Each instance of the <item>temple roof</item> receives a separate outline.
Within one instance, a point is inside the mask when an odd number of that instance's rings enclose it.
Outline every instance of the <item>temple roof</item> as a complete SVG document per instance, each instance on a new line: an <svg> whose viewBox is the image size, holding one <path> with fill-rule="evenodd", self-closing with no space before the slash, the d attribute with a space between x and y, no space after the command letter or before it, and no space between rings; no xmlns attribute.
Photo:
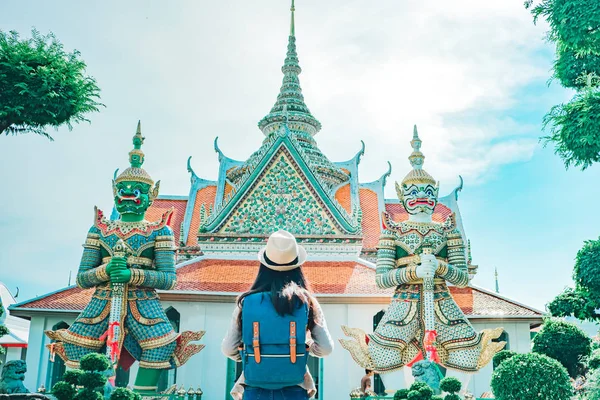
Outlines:
<svg viewBox="0 0 600 400"><path fill-rule="evenodd" d="M171 291L159 291L162 298L173 301L205 301L212 296L215 301L231 302L239 294L249 289L258 270L259 262L252 260L233 260L200 258L178 268L177 273L177 286ZM303 270L315 293L322 303L335 302L335 298L344 298L343 303L349 303L353 297L360 302L372 302L386 304L393 293L393 289L380 289L375 284L375 268L371 263L358 259L354 261L335 262L319 261L309 261L304 264ZM541 312L487 290L473 286L462 288L451 286L450 291L456 301L468 318L477 318L528 319L541 322ZM95 289L83 289L73 286L51 294L17 304L11 307L12 312L21 316L29 316L33 312L79 312L87 305ZM197 295L205 296L200 300Z"/></svg>

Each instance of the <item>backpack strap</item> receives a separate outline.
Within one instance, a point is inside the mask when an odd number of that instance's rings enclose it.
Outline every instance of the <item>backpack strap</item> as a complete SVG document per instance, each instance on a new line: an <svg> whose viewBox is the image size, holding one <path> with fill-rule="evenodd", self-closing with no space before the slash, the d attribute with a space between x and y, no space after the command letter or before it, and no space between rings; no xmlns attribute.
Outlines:
<svg viewBox="0 0 600 400"><path fill-rule="evenodd" d="M253 344L254 358L256 363L260 363L261 361L260 347L259 334L259 322L255 321L254 323L253 321Z"/></svg>
<svg viewBox="0 0 600 400"><path fill-rule="evenodd" d="M290 351L290 357L291 363L296 363L297 356L296 349L297 340L296 335L296 322L291 320L290 325L290 337L289 341Z"/></svg>

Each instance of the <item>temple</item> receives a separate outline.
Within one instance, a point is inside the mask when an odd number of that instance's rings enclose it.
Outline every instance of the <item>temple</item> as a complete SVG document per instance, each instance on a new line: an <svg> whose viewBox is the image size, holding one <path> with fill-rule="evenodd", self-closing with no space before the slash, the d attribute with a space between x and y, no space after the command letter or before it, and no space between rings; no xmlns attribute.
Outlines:
<svg viewBox="0 0 600 400"><path fill-rule="evenodd" d="M296 46L295 10L292 4L290 30L285 58L282 68L283 80L273 107L257 124L264 137L262 145L242 161L229 158L214 138L214 147L220 171L215 180L207 179L201 171L194 170L192 156L187 160L190 182L189 194L159 196L145 215L148 220L158 219L170 208L174 209L170 223L177 245L177 286L169 292L159 291L163 308L177 331L189 329L206 331L203 354L161 378L163 389L174 384L187 388L200 386L208 399L225 399L241 368L220 354L220 343L227 329L236 296L250 287L258 269L256 255L270 233L278 229L285 229L294 233L310 255L304 270L323 307L329 327L336 341L343 336L341 325L357 326L371 332L389 303L393 289L378 289L375 283L376 246L386 220L403 221L409 217L398 200L385 198L384 190L393 168L382 169L380 178L372 182L360 182L359 166L366 147L364 142L356 144L356 153L341 161L332 161L318 148L318 134L332 135L336 132L321 132L322 125L309 109L302 93L300 82L301 69ZM72 286L10 307L11 314L32 320L28 355L28 387L51 386L63 367L60 361L50 362L43 330L68 327L89 301L93 291ZM511 350L526 352L530 347L530 329L542 323L542 313L488 290L471 285L465 288L450 287L450 292L461 309L477 329L504 326L503 338ZM327 359L310 359L309 366L319 388L318 398L330 400L345 399L364 373L340 347ZM462 184L440 199L433 215L433 221L444 222L453 213L465 243L467 238L458 204L459 194L463 188ZM477 396L488 391L492 368L489 364L470 382L470 391ZM471 275L478 273L468 249L468 268ZM400 178L407 172L400 169L394 175ZM127 383L128 373L123 373L120 380ZM365 137L367 143L375 138ZM493 274L489 268L484 273Z"/></svg>

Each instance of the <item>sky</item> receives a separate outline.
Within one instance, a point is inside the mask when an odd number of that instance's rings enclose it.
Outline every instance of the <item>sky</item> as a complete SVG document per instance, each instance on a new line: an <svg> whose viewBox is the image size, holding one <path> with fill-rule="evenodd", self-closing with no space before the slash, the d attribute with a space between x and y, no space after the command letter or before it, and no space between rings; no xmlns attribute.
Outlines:
<svg viewBox="0 0 600 400"><path fill-rule="evenodd" d="M441 182L441 196L451 191L463 176L465 183L459 202L467 235L471 239L474 263L481 266L473 284L494 289L494 268L498 268L501 294L539 309L570 284L575 254L585 241L600 236L600 216L594 205L600 195L600 165L585 170L565 169L561 160L539 142L542 118L552 105L568 101L573 94L548 80L555 52L543 39L546 26L535 26L522 0L457 0L450 2L435 0L327 0L296 0L296 34L305 102L324 127L315 137L322 151L334 162L350 159L365 141L366 151L359 168L360 182L376 181L387 169L388 159L394 168L385 195L394 199L393 180L401 180L410 168L408 160L413 123L419 127L426 170ZM218 161L212 142L218 135L220 148L231 158L245 160L264 140L256 123L269 112L279 91L289 29L289 1L280 0L231 1L118 1L88 2L61 0L56 2L4 0L0 3L0 29L28 36L33 26L43 33L52 31L68 50L77 49L88 65L87 72L97 79L105 109L89 116L92 122L52 132L54 143L35 135L0 137L0 278L14 294L18 286L20 301L67 286L70 272L76 273L85 236L92 222L94 204L110 213L112 206L111 179L116 168L127 168L127 156L138 119L142 121L146 170L161 183L161 194L187 195L190 184L185 162L190 155L195 173L206 179L217 179Z"/></svg>

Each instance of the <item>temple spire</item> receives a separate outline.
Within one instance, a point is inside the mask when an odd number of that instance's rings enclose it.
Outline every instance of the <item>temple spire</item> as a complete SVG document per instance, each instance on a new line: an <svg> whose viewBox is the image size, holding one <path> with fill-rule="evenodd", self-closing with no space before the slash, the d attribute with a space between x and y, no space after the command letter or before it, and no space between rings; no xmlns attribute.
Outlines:
<svg viewBox="0 0 600 400"><path fill-rule="evenodd" d="M496 293L499 293L499 286L498 271L496 266L495 269L495 289Z"/></svg>
<svg viewBox="0 0 600 400"><path fill-rule="evenodd" d="M294 13L295 11L294 0L292 0L291 5L290 11L291 11L290 33L290 36L295 36L295 24Z"/></svg>
<svg viewBox="0 0 600 400"><path fill-rule="evenodd" d="M289 115L290 129L297 132L304 132L312 136L318 132L321 128L321 124L311 113L305 103L299 80L299 75L302 70L300 66L296 49L295 26L295 5L294 0L292 0L291 7L290 33L288 39L287 53L281 70L284 75L283 80L278 97L274 105L270 111L263 119L259 121L258 125L265 135L268 135L279 128L286 118L283 112L283 106L286 105Z"/></svg>

